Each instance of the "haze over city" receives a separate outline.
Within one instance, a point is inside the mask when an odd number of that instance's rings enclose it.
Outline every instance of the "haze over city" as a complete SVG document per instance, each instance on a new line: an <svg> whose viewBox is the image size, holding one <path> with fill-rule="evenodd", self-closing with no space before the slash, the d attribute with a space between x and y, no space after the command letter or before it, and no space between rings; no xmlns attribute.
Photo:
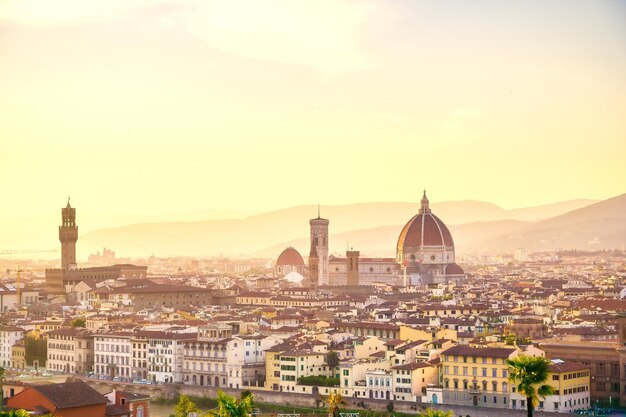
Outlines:
<svg viewBox="0 0 626 417"><path fill-rule="evenodd" d="M122 1L64 1L64 8L43 0L5 1L0 6L0 118L0 175L5 178L0 213L4 235L19 236L21 230L39 230L55 218L59 205L69 194L80 207L84 231L156 219L172 220L168 213L223 209L246 213L310 204L416 201L425 187L437 201L480 200L511 209L582 198L601 200L623 193L626 183L623 111L626 106L626 11L622 2L470 2L455 1L431 3L368 1L262 2Z"/></svg>
<svg viewBox="0 0 626 417"><path fill-rule="evenodd" d="M0 326L0 417L33 415L53 417L476 417L625 416L626 408L626 2L605 0L506 1L496 0L0 0Z"/></svg>

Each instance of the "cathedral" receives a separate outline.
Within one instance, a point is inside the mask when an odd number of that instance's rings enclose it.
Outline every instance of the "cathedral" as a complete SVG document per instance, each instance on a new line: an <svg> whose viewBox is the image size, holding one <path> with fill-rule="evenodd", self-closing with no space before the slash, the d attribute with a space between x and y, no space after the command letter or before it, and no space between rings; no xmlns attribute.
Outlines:
<svg viewBox="0 0 626 417"><path fill-rule="evenodd" d="M418 214L409 220L400 233L396 249L396 261L403 269L403 275L408 277L408 285L417 285L460 283L465 277L464 271L455 262L455 252L453 239L447 227L437 216L433 214L429 206L429 201L424 190Z"/></svg>
<svg viewBox="0 0 626 417"><path fill-rule="evenodd" d="M308 274L308 282L313 289L327 285L347 285L351 286L368 285L378 282L398 286L416 286L460 284L466 277L462 268L455 263L455 251L452 236L446 225L431 211L428 198L424 192L418 213L409 220L400 232L397 242L395 258L361 258L359 251L348 250L345 257L329 256L329 220L318 217L310 220L310 250L307 269L299 253L293 248L288 248L282 253L277 262L277 272L281 272L296 269L301 273ZM293 264L286 265L286 258Z"/></svg>

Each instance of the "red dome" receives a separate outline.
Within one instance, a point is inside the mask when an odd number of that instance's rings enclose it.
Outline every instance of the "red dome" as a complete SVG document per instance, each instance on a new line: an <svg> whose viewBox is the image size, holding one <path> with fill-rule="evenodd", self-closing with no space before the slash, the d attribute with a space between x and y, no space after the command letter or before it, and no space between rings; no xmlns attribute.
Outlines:
<svg viewBox="0 0 626 417"><path fill-rule="evenodd" d="M302 257L298 251L292 247L288 247L280 254L276 262L276 266L304 266L304 261Z"/></svg>
<svg viewBox="0 0 626 417"><path fill-rule="evenodd" d="M402 247L439 246L454 246L451 234L443 222L436 216L431 213L424 213L415 216L405 225L400 234L398 241L398 246Z"/></svg>
<svg viewBox="0 0 626 417"><path fill-rule="evenodd" d="M446 270L446 275L463 275L465 274L463 270L458 264L454 263L455 264L451 264L447 265Z"/></svg>
<svg viewBox="0 0 626 417"><path fill-rule="evenodd" d="M404 227L401 232L398 239L398 248L410 247L433 246L445 246L449 247L454 246L452 237L447 227L438 217L431 213L428 200L425 194L421 202L421 207L418 214L413 217Z"/></svg>

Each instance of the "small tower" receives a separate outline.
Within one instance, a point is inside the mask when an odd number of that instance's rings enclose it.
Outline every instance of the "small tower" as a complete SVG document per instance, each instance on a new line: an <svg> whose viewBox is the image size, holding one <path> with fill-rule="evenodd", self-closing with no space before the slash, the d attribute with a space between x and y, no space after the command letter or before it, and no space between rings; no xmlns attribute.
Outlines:
<svg viewBox="0 0 626 417"><path fill-rule="evenodd" d="M360 251L348 250L346 253L346 260L347 286L359 286L359 263Z"/></svg>
<svg viewBox="0 0 626 417"><path fill-rule="evenodd" d="M430 213L431 211L429 207L429 201L426 195L426 191L424 190L423 192L423 196L421 200L421 205L419 210L419 214L421 214Z"/></svg>
<svg viewBox="0 0 626 417"><path fill-rule="evenodd" d="M64 272L74 268L76 264L76 244L78 237L78 227L75 222L76 216L76 209L71 207L69 197L66 207L62 209L62 224L59 228L59 237L62 247L62 261L61 268Z"/></svg>
<svg viewBox="0 0 626 417"><path fill-rule="evenodd" d="M310 227L310 245L311 249L309 259L310 272L313 273L313 260L317 260L317 276L315 281L317 285L329 285L329 260L328 237L328 232L329 220L320 217L319 206L318 207L318 217L309 221ZM314 281L311 275L311 282L313 287Z"/></svg>

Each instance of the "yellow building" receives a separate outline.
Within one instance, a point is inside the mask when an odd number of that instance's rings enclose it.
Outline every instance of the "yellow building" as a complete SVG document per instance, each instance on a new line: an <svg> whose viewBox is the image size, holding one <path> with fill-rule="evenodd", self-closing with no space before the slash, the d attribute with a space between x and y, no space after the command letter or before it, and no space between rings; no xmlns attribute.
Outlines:
<svg viewBox="0 0 626 417"><path fill-rule="evenodd" d="M394 399L404 401L418 401L426 392L427 385L436 385L438 382L438 367L428 362L414 362L395 366L391 368L393 375Z"/></svg>
<svg viewBox="0 0 626 417"><path fill-rule="evenodd" d="M515 358L519 353L517 349L485 347L479 348L458 345L441 352L442 365L443 399L440 403L460 405L469 405L485 407L509 408L510 391L511 384L508 380L508 366L505 360Z"/></svg>
<svg viewBox="0 0 626 417"><path fill-rule="evenodd" d="M537 409L546 412L572 413L576 410L590 408L590 367L572 362L566 362L559 360L553 360L550 366L550 372L548 376L547 384L551 385L554 389L554 395L548 396L544 399L540 399ZM516 409L526 409L526 399L518 393L515 392L515 386L512 386L511 403L511 408Z"/></svg>
<svg viewBox="0 0 626 417"><path fill-rule="evenodd" d="M24 339L22 339L13 345L11 349L12 353L12 363L14 368L21 369L26 369L26 359L25 357L26 351Z"/></svg>
<svg viewBox="0 0 626 417"><path fill-rule="evenodd" d="M335 377L336 370L331 369L326 363L326 353L309 350L295 350L280 353L280 390L296 392L296 386L301 377L318 376ZM302 387L301 392L306 392L306 387Z"/></svg>
<svg viewBox="0 0 626 417"><path fill-rule="evenodd" d="M265 351L265 376L266 374L265 387L267 389L276 391L280 390L281 377L280 368L280 353L284 350L284 346L280 347L276 346L278 347L271 348Z"/></svg>

